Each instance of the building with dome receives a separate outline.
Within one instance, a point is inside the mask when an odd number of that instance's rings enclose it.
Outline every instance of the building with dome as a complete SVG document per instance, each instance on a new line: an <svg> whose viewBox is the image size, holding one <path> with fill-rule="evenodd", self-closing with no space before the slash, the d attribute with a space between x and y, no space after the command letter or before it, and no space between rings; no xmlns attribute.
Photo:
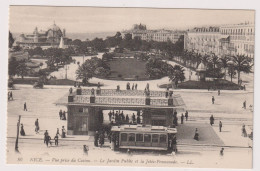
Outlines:
<svg viewBox="0 0 260 171"><path fill-rule="evenodd" d="M71 41L71 39L68 39L66 36L66 31L65 29L61 30L60 27L55 24L55 21L54 24L49 27L47 31L43 31L41 30L39 31L37 27L34 30L32 34L20 34L16 42L17 45L26 48L43 47L59 47L60 43L61 39L62 40L64 45L63 47L66 47L69 41Z"/></svg>

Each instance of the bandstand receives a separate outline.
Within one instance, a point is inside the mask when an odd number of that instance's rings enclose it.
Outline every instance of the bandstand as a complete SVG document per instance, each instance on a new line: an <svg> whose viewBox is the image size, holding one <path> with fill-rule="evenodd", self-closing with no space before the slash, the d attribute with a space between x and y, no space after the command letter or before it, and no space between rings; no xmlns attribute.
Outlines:
<svg viewBox="0 0 260 171"><path fill-rule="evenodd" d="M141 90L125 90L103 89L93 89L77 88L63 98L63 102L59 101L55 104L67 106L68 111L67 122L67 135L93 135L100 125L99 120L99 115L101 111L106 110L123 110L138 111L142 111L142 125L163 126L171 126L173 122L173 113L176 111L182 110L186 107L180 95L174 93L170 93L169 92L170 96L166 97L166 91L151 91L150 90L148 94Z"/></svg>

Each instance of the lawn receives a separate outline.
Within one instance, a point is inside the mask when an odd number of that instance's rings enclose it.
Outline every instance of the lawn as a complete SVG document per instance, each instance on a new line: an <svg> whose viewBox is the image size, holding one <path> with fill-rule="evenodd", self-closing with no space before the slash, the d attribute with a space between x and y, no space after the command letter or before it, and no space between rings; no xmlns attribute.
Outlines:
<svg viewBox="0 0 260 171"><path fill-rule="evenodd" d="M227 80L219 79L218 80L212 81L191 81L191 80L183 82L178 84L178 88L181 89L213 89L230 90L238 90L242 89L242 87L234 83ZM161 88L167 88L167 84L165 84L158 86ZM171 85L173 84L168 84L169 87L173 86Z"/></svg>
<svg viewBox="0 0 260 171"><path fill-rule="evenodd" d="M107 79L118 80L147 80L150 78L145 75L145 63L147 62L136 60L138 59L130 58L118 58L107 62L107 63L110 67L111 71L111 73L107 78Z"/></svg>

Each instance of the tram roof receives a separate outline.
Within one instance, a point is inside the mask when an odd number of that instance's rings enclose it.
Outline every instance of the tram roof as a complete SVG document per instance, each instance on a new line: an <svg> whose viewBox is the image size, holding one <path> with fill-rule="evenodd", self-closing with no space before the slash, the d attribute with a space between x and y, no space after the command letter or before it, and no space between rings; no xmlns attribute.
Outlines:
<svg viewBox="0 0 260 171"><path fill-rule="evenodd" d="M122 125L118 126L113 126L111 129L111 131L122 132L136 132L140 133L145 132L154 133L152 132L157 133L177 133L177 129L175 128L171 128L162 126L158 126L144 125L146 126L140 125Z"/></svg>

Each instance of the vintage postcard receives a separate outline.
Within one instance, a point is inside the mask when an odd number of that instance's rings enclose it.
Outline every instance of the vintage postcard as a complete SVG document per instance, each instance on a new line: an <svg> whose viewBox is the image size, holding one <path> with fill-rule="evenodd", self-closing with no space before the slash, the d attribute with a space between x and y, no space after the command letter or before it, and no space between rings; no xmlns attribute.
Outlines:
<svg viewBox="0 0 260 171"><path fill-rule="evenodd" d="M11 164L81 165L92 166L166 167L175 168L224 168L251 169L253 160L254 69L255 43L255 10L175 9L86 7L31 6L9 6L9 46L8 69L8 90L6 163Z"/></svg>

